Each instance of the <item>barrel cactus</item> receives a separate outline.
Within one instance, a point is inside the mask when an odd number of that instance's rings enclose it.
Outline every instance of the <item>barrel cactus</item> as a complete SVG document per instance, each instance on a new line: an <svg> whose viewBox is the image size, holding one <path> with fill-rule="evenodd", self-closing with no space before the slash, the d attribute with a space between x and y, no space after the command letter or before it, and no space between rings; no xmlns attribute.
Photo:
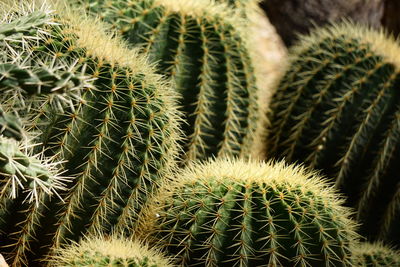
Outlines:
<svg viewBox="0 0 400 267"><path fill-rule="evenodd" d="M115 266L122 267L172 267L170 259L165 257L158 251L154 249L150 249L147 245L143 244L139 241L120 238L114 236L108 237L97 236L86 238L63 249L60 249L56 255L50 259L50 265L56 267L72 267L86 266L109 267Z"/></svg>
<svg viewBox="0 0 400 267"><path fill-rule="evenodd" d="M304 37L301 43L293 50L293 59L272 100L271 124L267 148L270 157L284 158L290 162L302 162L311 167L321 170L324 175L333 178L337 188L348 197L347 205L354 207L358 210L357 217L362 223L361 232L372 239L383 238L389 233L388 238L400 242L399 218L400 214L400 181L397 169L400 162L400 91L396 89L400 84L400 58L400 48L393 40L381 33L349 23L344 23L318 30L308 37Z"/></svg>
<svg viewBox="0 0 400 267"><path fill-rule="evenodd" d="M355 223L349 219L349 210L341 206L342 200L315 174L299 166L288 166L283 162L256 163L248 161L218 159L214 162L196 163L177 174L176 180L163 186L157 196L153 199L140 219L137 228L137 235L143 236L165 248L173 255L182 266L334 266L350 266L350 255L349 246L356 242Z"/></svg>
<svg viewBox="0 0 400 267"><path fill-rule="evenodd" d="M158 181L173 168L179 149L177 143L180 133L178 126L180 113L176 110L176 96L169 84L153 71L146 58L139 55L137 50L130 50L118 39L112 38L105 33L106 26L97 21L77 16L75 12L64 6L50 6L45 5L17 6L13 21L24 20L41 12L47 17L42 24L35 24L39 33L32 38L36 45L13 47L23 55L27 55L30 63L39 62L43 65L62 64L73 65L73 71L87 78L85 87L80 89L80 97L74 101L72 105L59 109L47 101L38 106L27 120L29 129L39 133L34 142L41 143L35 150L44 151L45 155L63 162L62 168L67 175L75 178L67 184L66 190L58 193L63 200L43 194L39 194L40 205L26 207L19 204L24 196L15 199L7 208L12 213L20 214L22 218L11 218L3 224L7 227L0 229L1 250L9 259L12 265L31 265L70 240L77 240L85 233L119 231L133 223L136 214L147 197L158 185ZM55 9L54 13L45 12L41 9Z"/></svg>
<svg viewBox="0 0 400 267"><path fill-rule="evenodd" d="M400 252L393 249L380 243L364 243L352 249L352 258L353 266L358 267L385 267L400 266Z"/></svg>
<svg viewBox="0 0 400 267"><path fill-rule="evenodd" d="M103 20L112 24L131 45L140 47L149 54L150 58L153 62L159 62L158 67L159 72L172 78L176 85L176 89L183 96L180 103L185 114L185 119L188 123L182 126L186 139L185 144L186 156L188 160L201 159L213 156L246 156L251 153L259 116L258 111L256 78L246 40L244 23L240 23L242 19L234 11L225 4L217 4L213 1L205 0L79 0L86 5L90 13L100 16Z"/></svg>

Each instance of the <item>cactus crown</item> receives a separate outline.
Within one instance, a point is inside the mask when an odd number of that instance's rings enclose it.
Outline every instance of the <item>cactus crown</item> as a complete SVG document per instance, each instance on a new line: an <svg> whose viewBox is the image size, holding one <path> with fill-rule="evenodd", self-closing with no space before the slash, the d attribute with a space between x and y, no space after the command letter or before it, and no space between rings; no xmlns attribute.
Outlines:
<svg viewBox="0 0 400 267"><path fill-rule="evenodd" d="M400 251L394 249L380 242L375 243L363 243L357 246L352 249L352 258L353 266L360 267L379 267L400 266Z"/></svg>
<svg viewBox="0 0 400 267"><path fill-rule="evenodd" d="M68 246L67 248L59 249L57 255L51 258L50 265L63 267L72 266L100 266L141 267L172 267L170 260L164 256L158 251L154 249L150 249L147 245L135 240L130 240L113 236L109 237L97 236L87 238L83 238L79 243L74 243Z"/></svg>
<svg viewBox="0 0 400 267"><path fill-rule="evenodd" d="M221 159L214 162L195 163L176 175L176 179L170 184L164 185L140 220L136 232L140 236L145 236L167 248L171 255L176 255L180 265L194 265L219 266L229 263L233 266L255 266L266 264L273 266L291 266L295 261L300 265L322 266L340 264L340 266L349 266L350 257L349 246L356 238L354 222L349 219L350 210L339 205L343 203L322 180L301 166L288 166L282 162L260 163Z"/></svg>

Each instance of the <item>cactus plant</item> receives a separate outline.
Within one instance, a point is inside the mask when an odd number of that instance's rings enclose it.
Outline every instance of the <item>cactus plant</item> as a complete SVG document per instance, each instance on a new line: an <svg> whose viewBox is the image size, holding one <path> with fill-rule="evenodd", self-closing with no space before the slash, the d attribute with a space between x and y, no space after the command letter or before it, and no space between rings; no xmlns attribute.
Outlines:
<svg viewBox="0 0 400 267"><path fill-rule="evenodd" d="M196 163L178 173L174 182L165 184L140 218L137 228L136 234L160 245L174 255L182 266L337 266L350 266L350 255L349 246L355 242L356 236L354 231L355 223L349 219L349 209L341 206L342 200L315 174L299 166L288 166L283 162L260 163L238 160L218 159L214 162Z"/></svg>
<svg viewBox="0 0 400 267"><path fill-rule="evenodd" d="M354 267L385 267L400 266L400 251L393 250L393 249L380 243L376 243L372 244L368 243L364 243L352 249L352 261Z"/></svg>
<svg viewBox="0 0 400 267"><path fill-rule="evenodd" d="M282 80L272 101L271 124L267 149L269 157L284 158L290 162L302 162L311 167L321 170L324 175L332 178L338 189L348 197L347 205L357 208L357 216L362 224L361 233L373 239L382 238L390 231L388 238L400 241L400 233L398 229L400 181L397 169L400 162L400 104L400 91L396 89L400 84L400 77L399 73L400 63L399 57L400 49L397 44L383 33L358 26L348 22L315 31L310 37L304 37L302 42L294 49L292 63Z"/></svg>
<svg viewBox="0 0 400 267"><path fill-rule="evenodd" d="M18 117L11 114L9 114L3 111L3 110L0 105L0 136L8 137L17 140L17 141L22 140L23 136L23 131L21 123Z"/></svg>
<svg viewBox="0 0 400 267"><path fill-rule="evenodd" d="M69 267L88 266L109 267L113 266L117 267L172 267L170 260L164 256L158 251L154 249L151 249L146 245L136 240L125 239L114 236L108 237L97 236L93 237L88 237L63 249L60 249L56 255L50 259L51 266L58 267Z"/></svg>
<svg viewBox="0 0 400 267"><path fill-rule="evenodd" d="M137 50L128 50L120 40L106 35L103 23L78 16L66 6L55 5L50 7L44 4L43 8L55 9L56 13L45 13L51 23L42 24L35 39L36 45L30 47L23 46L18 49L31 58L29 62L40 62L50 64L74 63L74 70L89 78L88 85L81 89L81 97L75 101L73 106L59 110L48 102L43 102L32 116L25 119L29 122L29 128L39 133L35 141L41 144L37 149L44 150L44 154L64 162L62 166L66 175L74 177L73 181L67 184L66 192L59 192L63 202L40 193L40 206L21 207L19 203L21 199L17 197L12 206L13 212L24 215L16 224L14 218L7 223L7 230L0 229L3 250L12 265L38 264L33 260L40 260L46 255L70 240L76 240L86 233L102 231L106 232L122 230L133 222L136 214L147 197L158 185L158 181L172 169L179 148L176 144L180 134L178 127L180 114L176 109L175 94L169 84L161 79L147 63L147 58L139 55ZM38 6L33 6L24 13L24 17L15 16L14 20L23 19L42 11ZM18 4L17 11L25 11ZM31 49L25 53L23 49Z"/></svg>
<svg viewBox="0 0 400 267"><path fill-rule="evenodd" d="M182 127L187 138L185 142L186 157L188 160L201 159L216 155L238 156L251 154L258 120L257 86L249 51L247 47L245 29L239 16L225 4L220 4L207 0L119 0L81 0L92 14L99 15L103 20L112 24L130 44L139 46L148 53L152 62L159 62L158 66L159 72L172 78L176 85L176 89L183 96L181 102L187 123Z"/></svg>

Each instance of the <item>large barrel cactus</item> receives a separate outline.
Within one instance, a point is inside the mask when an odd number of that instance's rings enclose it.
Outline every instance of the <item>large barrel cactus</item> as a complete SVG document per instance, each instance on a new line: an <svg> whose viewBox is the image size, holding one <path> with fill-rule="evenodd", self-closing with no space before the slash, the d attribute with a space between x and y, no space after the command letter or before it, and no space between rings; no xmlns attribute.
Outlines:
<svg viewBox="0 0 400 267"><path fill-rule="evenodd" d="M75 178L67 184L67 189L58 193L62 200L43 194L39 195L40 205L23 205L24 194L2 207L2 212L9 214L0 230L1 250L14 266L38 264L33 261L39 259L70 240L77 240L85 233L102 231L106 232L121 230L133 222L138 211L147 197L157 186L160 179L169 172L174 165L178 150L177 141L179 137L178 120L179 114L176 109L175 94L166 82L153 72L145 57L139 56L137 52L126 49L122 42L105 34L102 24L79 16L65 7L41 5L25 6L16 6L11 21L19 22L33 19L39 15L44 18L41 23L35 23L16 28L32 31L31 37L24 32L24 39L33 41L32 45L25 45L18 47L16 43L12 43L15 50L33 64L37 62L42 66L51 66L51 64L73 66L68 70L85 77L85 86L80 89L80 97L72 102L73 104L60 110L49 101L44 101L31 112L32 116L25 118L29 123L28 128L39 133L35 141L41 144L37 149L43 150L45 154L63 162L62 167L66 174ZM46 8L55 9L55 13L44 12ZM0 28L9 25L4 23Z"/></svg>
<svg viewBox="0 0 400 267"><path fill-rule="evenodd" d="M63 249L59 249L56 255L50 259L50 265L56 267L76 267L83 266L110 267L172 267L171 260L162 255L158 250L148 248L148 246L138 241L121 238L114 236L106 237L97 236L86 238Z"/></svg>
<svg viewBox="0 0 400 267"><path fill-rule="evenodd" d="M218 4L208 0L136 0L132 1L120 0L79 0L85 3L91 14L98 15L104 20L112 24L131 45L141 46L153 62L159 62L158 67L159 72L171 77L175 83L177 91L182 95L181 103L188 123L183 125L183 129L186 137L185 146L187 159L200 159L217 155L235 156L251 154L259 115L258 110L256 80L250 54L247 48L245 23L239 23L243 19L225 4Z"/></svg>
<svg viewBox="0 0 400 267"><path fill-rule="evenodd" d="M137 234L146 236L169 251L182 266L351 266L349 246L355 242L356 235L354 231L355 223L349 219L349 210L341 206L342 200L316 175L298 166L287 166L282 162L257 163L219 159L214 162L197 163L178 173L176 180L163 186L159 193L152 201L138 224Z"/></svg>
<svg viewBox="0 0 400 267"><path fill-rule="evenodd" d="M383 34L349 23L338 25L318 30L309 37L304 37L301 43L294 49L292 62L281 82L272 102L271 124L267 149L270 157L284 158L290 162L302 162L311 167L321 170L324 175L331 178L336 185L348 198L347 204L358 209L357 216L361 223L362 233L372 238L386 238L396 242L400 242L400 176L398 170L400 162L400 92L398 88L400 84L400 48L394 41Z"/></svg>

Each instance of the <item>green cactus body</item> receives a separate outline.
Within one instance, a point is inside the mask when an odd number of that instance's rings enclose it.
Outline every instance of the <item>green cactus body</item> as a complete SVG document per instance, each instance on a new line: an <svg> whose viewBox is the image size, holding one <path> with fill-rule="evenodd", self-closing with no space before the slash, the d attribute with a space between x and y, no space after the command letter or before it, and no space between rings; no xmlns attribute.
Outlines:
<svg viewBox="0 0 400 267"><path fill-rule="evenodd" d="M58 250L58 254L50 260L51 266L58 267L70 267L86 266L109 267L113 266L117 267L172 267L170 260L164 256L157 250L148 248L148 246L134 240L123 239L111 236L112 237L92 237L86 238L79 242L71 245L63 249Z"/></svg>
<svg viewBox="0 0 400 267"><path fill-rule="evenodd" d="M67 190L59 193L63 201L40 194L40 206L31 205L22 209L18 198L5 208L8 214L23 213L24 217L20 222L10 221L5 229L0 229L3 251L13 265L35 264L34 260L39 259L70 240L77 240L85 233L122 230L133 223L136 214L147 197L157 186L159 180L171 170L175 163L175 157L179 149L176 143L179 138L178 121L179 113L176 109L175 96L168 84L160 79L148 65L145 57L139 56L137 52L126 49L120 41L107 36L102 29L102 25L95 21L78 17L67 8L55 6L50 8L61 11L56 15L48 14L52 23L40 25L40 33L37 37L36 43L28 54L32 62L74 62L74 71L90 78L87 85L81 91L81 95L74 105L61 111L45 100L29 119L30 129L40 133L36 141L42 144L37 150L43 149L46 155L64 162L62 165L66 175L74 177L73 181L67 184Z"/></svg>
<svg viewBox="0 0 400 267"><path fill-rule="evenodd" d="M171 255L176 255L179 264L183 266L350 266L350 256L349 245L355 242L354 222L349 219L349 210L339 205L343 202L333 192L319 177L301 167L287 166L283 163L257 163L218 159L214 162L200 163L189 167L176 175L177 179L171 184L164 185L139 221L137 232L139 236L149 234L149 239L167 249Z"/></svg>
<svg viewBox="0 0 400 267"><path fill-rule="evenodd" d="M12 138L19 141L23 138L23 131L21 123L19 119L15 116L11 114L9 114L3 111L3 110L0 105L0 136L2 136Z"/></svg>
<svg viewBox="0 0 400 267"><path fill-rule="evenodd" d="M400 266L400 251L397 251L380 243L376 243L372 244L368 243L364 243L352 249L352 261L354 267L389 267Z"/></svg>
<svg viewBox="0 0 400 267"><path fill-rule="evenodd" d="M234 156L251 154L258 118L257 89L253 68L247 48L242 25L237 22L242 20L226 5L219 5L207 0L119 0L115 1L91 0L81 0L93 14L98 15L107 22L111 23L131 45L141 46L153 62L159 62L158 66L159 72L172 78L176 85L177 91L182 95L181 104L187 124L182 127L186 136L185 147L187 160L200 159L219 155Z"/></svg>
<svg viewBox="0 0 400 267"><path fill-rule="evenodd" d="M308 166L321 170L324 175L332 178L338 189L348 197L347 205L358 209L357 216L361 223L362 234L374 239L378 237L400 242L400 205L400 177L397 170L400 160L400 87L400 49L396 43L383 34L348 23L315 31L310 37L304 37L302 42L294 49L292 62L281 82L272 101L268 145L269 157L284 158L290 162L303 162Z"/></svg>

